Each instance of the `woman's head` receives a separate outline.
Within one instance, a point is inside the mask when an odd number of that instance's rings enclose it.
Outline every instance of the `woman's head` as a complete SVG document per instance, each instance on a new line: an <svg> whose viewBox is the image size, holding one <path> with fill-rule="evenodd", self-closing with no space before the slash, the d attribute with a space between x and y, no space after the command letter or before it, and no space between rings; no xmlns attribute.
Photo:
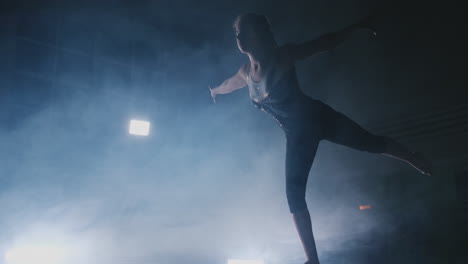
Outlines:
<svg viewBox="0 0 468 264"><path fill-rule="evenodd" d="M242 53L255 53L276 46L276 42L270 28L270 24L266 16L258 14L252 13L248 13L237 16L233 24L233 26L236 36L239 49Z"/></svg>

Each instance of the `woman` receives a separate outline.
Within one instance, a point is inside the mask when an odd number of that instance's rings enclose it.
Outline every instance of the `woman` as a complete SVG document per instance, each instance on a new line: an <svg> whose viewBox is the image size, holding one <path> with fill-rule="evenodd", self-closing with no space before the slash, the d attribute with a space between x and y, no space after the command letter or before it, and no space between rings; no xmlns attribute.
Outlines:
<svg viewBox="0 0 468 264"><path fill-rule="evenodd" d="M212 97L215 103L217 94L226 94L243 87L248 86L250 96L255 106L273 117L284 131L287 139L286 156L286 193L289 208L307 257L307 264L318 264L319 262L312 230L310 215L305 200L306 183L319 143L323 139L359 150L382 154L402 160L411 165L425 175L431 175L430 165L422 156L409 150L390 138L371 134L349 118L320 101L306 96L300 89L296 75L295 62L334 48L356 30L365 29L376 35L375 31L370 25L368 18L341 30L330 34L326 34L314 40L298 44L290 44L279 46L275 40L266 16L251 13L247 13L237 17L233 25L236 35L238 47L241 52L249 57L250 62L241 66L238 72L218 86L210 89Z"/></svg>

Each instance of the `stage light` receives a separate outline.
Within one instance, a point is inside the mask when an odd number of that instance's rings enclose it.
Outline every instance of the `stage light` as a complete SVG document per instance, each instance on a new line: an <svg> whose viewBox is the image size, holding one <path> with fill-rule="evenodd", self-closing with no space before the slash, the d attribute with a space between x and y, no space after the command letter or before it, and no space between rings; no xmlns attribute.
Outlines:
<svg viewBox="0 0 468 264"><path fill-rule="evenodd" d="M32 263L37 264L60 264L64 263L66 255L67 254L65 249L59 246L38 246L28 246L13 248L7 251L5 255L5 264L30 264Z"/></svg>
<svg viewBox="0 0 468 264"><path fill-rule="evenodd" d="M150 123L146 121L136 120L131 120L130 122L129 133L135 135L148 136L149 134L150 127Z"/></svg>
<svg viewBox="0 0 468 264"><path fill-rule="evenodd" d="M233 259L229 259L228 262L228 264L264 264L264 261L262 260L245 260Z"/></svg>

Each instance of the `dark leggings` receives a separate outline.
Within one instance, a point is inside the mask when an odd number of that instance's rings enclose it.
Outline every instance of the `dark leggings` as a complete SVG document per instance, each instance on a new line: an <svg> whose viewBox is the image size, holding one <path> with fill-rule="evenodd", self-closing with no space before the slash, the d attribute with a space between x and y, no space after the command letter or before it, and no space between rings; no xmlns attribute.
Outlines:
<svg viewBox="0 0 468 264"><path fill-rule="evenodd" d="M348 117L323 103L320 113L318 122L311 125L307 128L302 128L295 129L294 133L287 134L286 160L286 191L289 208L291 213L299 212L307 208L305 197L307 179L320 141L323 139L359 150L375 153L382 153L386 150L387 138L382 136L373 135Z"/></svg>

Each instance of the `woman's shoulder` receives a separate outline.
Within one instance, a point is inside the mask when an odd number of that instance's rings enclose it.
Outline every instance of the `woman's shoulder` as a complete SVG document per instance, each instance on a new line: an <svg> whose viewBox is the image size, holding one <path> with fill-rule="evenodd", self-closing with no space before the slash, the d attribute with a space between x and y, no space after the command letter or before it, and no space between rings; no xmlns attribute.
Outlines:
<svg viewBox="0 0 468 264"><path fill-rule="evenodd" d="M275 54L275 63L274 63L277 69L281 69L281 71L286 71L294 67L295 63L290 56L288 50L288 45L290 44L285 44L287 45L280 46L276 49Z"/></svg>
<svg viewBox="0 0 468 264"><path fill-rule="evenodd" d="M295 62L292 57L290 51L293 45L294 44L288 43L284 45L278 47L276 51L277 62L282 65L288 68L294 66Z"/></svg>
<svg viewBox="0 0 468 264"><path fill-rule="evenodd" d="M245 63L241 65L239 69L238 74L245 80L247 80L247 78L249 70L249 65L250 65L249 63Z"/></svg>

